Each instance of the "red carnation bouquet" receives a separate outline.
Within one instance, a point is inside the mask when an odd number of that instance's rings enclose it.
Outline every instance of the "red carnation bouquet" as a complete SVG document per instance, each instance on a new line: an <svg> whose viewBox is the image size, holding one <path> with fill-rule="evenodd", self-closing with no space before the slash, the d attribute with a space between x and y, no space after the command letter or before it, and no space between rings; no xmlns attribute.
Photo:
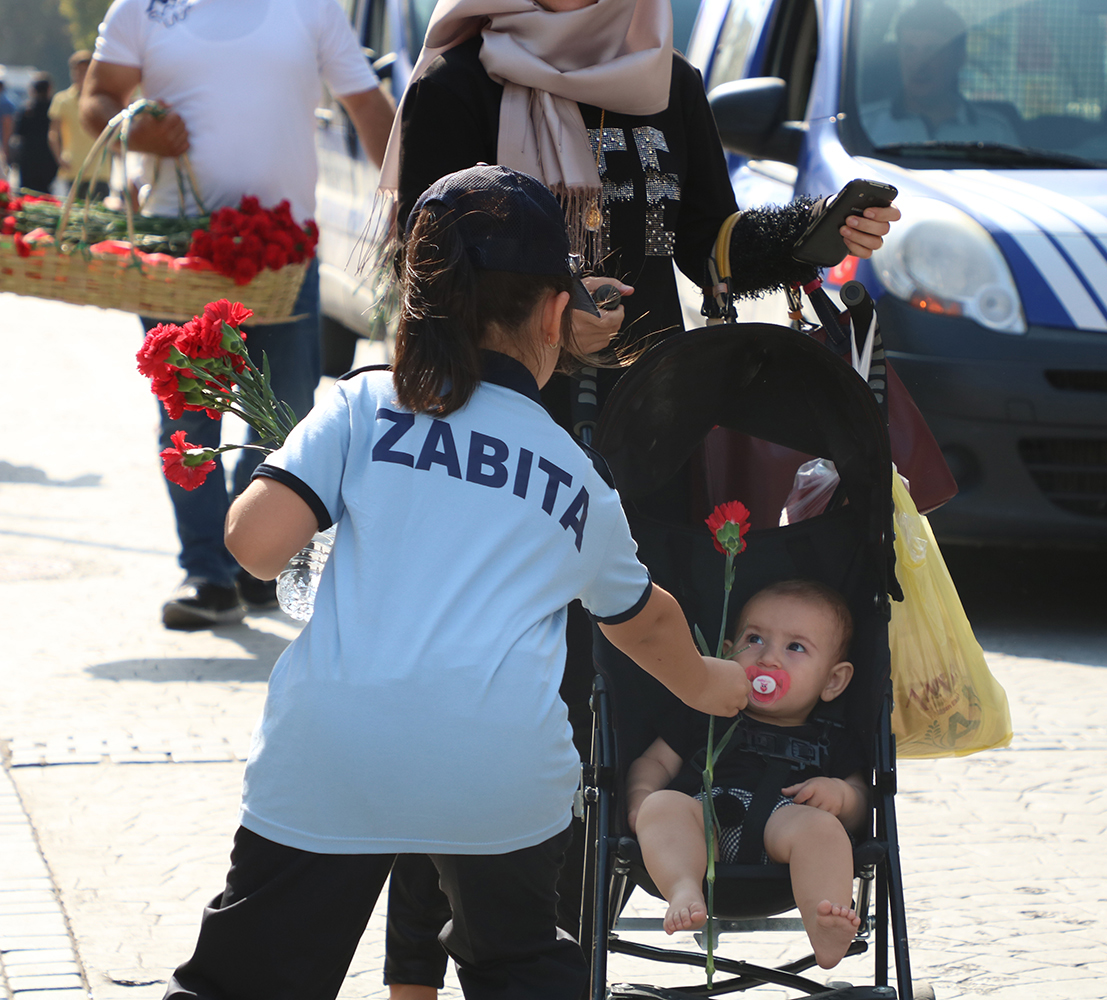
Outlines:
<svg viewBox="0 0 1107 1000"><path fill-rule="evenodd" d="M749 511L741 502L733 501L717 506L705 522L711 531L715 548L726 557L724 572L724 599L718 641L713 654L698 626L694 629L696 638L703 655L724 656L729 601L734 579L734 559L746 549L745 537L750 528ZM708 987L712 986L714 970L713 894L715 875L716 830L719 826L712 792L714 767L731 738L737 723L737 719L716 745L715 740L715 716L709 716L705 766L703 772L703 810L707 859L706 882L707 923L706 927L707 949L706 973ZM733 659L748 646L734 647L725 656Z"/></svg>
<svg viewBox="0 0 1107 1000"><path fill-rule="evenodd" d="M253 427L261 437L256 444L242 445L229 444L213 450L188 444L184 430L172 434L173 446L161 452L165 477L188 490L196 489L216 467L215 456L235 448L251 448L268 453L280 447L297 420L289 405L275 398L271 388L268 361L264 354L260 371L246 354L245 333L240 328L254 313L239 303L223 299L206 305L202 313L182 325L160 323L148 332L137 354L138 370L151 380L151 391L158 397L171 419L178 419L185 410L204 411L213 419L221 419L223 413L233 413Z"/></svg>
<svg viewBox="0 0 1107 1000"><path fill-rule="evenodd" d="M318 238L318 228L312 219L302 227L293 220L288 200L284 200L273 209L263 209L256 197L248 196L243 198L238 208L223 207L212 214L207 229L195 229L188 251L188 257L209 261L217 272L233 279L236 285L248 284L262 269L279 270L289 264L302 263L313 258Z"/></svg>

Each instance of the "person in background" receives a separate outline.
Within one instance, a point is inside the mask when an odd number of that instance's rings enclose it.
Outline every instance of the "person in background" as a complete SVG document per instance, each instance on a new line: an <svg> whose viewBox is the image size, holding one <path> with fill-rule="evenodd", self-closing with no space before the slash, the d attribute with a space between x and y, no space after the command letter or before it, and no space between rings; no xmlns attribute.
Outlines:
<svg viewBox="0 0 1107 1000"><path fill-rule="evenodd" d="M961 15L940 0L919 0L901 14L896 25L896 49L899 78L888 89L894 96L865 105L861 110L862 125L875 145L909 142L943 141L991 142L1019 145L1019 139L1011 123L1000 114L974 105L965 99L960 90L960 75L967 58L967 26Z"/></svg>
<svg viewBox="0 0 1107 1000"><path fill-rule="evenodd" d="M382 90L337 0L253 0L229 5L191 0L114 0L102 23L80 101L81 122L89 132L99 133L113 116L127 106L136 87L169 110L162 118L143 113L134 120L128 148L148 155L145 179L151 190L144 210L154 215L177 215L178 191L173 164L157 162L188 154L207 210L238 206L244 196L254 196L268 209L288 199L294 219L302 225L314 215L317 167L314 143L315 111L325 83L346 109L370 158L381 161L394 112L392 101ZM240 451L230 494L218 472L193 492L169 484L186 579L162 607L162 624L171 629L205 628L241 621L248 608L276 607L275 583L259 581L240 568L223 543L223 526L231 498L246 487L261 453ZM247 350L259 364L263 350L271 366L273 391L302 418L312 406L321 371L318 266L311 262L289 322L247 328ZM169 447L173 432L184 429L189 442L214 449L220 445L220 423L199 412L174 421L162 413L161 448ZM158 317L141 317L147 331L160 321ZM187 211L199 213L190 196Z"/></svg>
<svg viewBox="0 0 1107 1000"><path fill-rule="evenodd" d="M49 138L51 149L58 162L58 175L69 185L73 184L96 138L85 130L79 121L79 100L82 87L92 56L90 50L79 50L71 55L68 62L71 81L70 86L54 95L49 108L50 127ZM82 177L76 196L82 198L92 197L102 199L109 194L112 158L109 154L102 164L90 164Z"/></svg>
<svg viewBox="0 0 1107 1000"><path fill-rule="evenodd" d="M33 79L28 104L18 114L15 123L12 145L16 145L19 174L19 187L48 194L57 174L58 164L49 142L49 110L52 92L52 81L48 74L40 73Z"/></svg>
<svg viewBox="0 0 1107 1000"><path fill-rule="evenodd" d="M10 141L13 133L16 114L16 109L6 92L4 79L0 76L0 179L7 180L7 175L10 168Z"/></svg>

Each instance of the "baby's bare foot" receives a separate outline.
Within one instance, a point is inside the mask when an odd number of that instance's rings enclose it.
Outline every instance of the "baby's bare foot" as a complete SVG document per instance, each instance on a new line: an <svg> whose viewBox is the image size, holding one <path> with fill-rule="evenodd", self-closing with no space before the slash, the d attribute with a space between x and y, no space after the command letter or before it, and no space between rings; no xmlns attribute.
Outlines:
<svg viewBox="0 0 1107 1000"><path fill-rule="evenodd" d="M826 969L833 968L842 960L855 936L860 924L860 918L852 908L840 906L823 899L817 906L814 924L809 929L809 936L819 967Z"/></svg>
<svg viewBox="0 0 1107 1000"><path fill-rule="evenodd" d="M707 914L705 902L698 885L692 884L685 888L674 891L664 920L664 930L671 935L677 931L698 929L706 924Z"/></svg>

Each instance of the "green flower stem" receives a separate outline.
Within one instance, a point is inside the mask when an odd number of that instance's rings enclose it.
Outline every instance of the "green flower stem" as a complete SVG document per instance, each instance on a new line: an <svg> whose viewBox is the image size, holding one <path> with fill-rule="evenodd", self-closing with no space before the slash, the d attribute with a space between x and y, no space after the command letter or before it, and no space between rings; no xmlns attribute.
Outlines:
<svg viewBox="0 0 1107 1000"><path fill-rule="evenodd" d="M264 439L279 448L296 422L288 405L275 398L268 382L243 353L246 364L245 370L232 378L227 365L220 363L223 372L213 371L195 363L195 359L188 359L189 367L185 371L191 376L208 384L201 392L211 396L212 409L233 413L256 430ZM218 389L211 389L214 384ZM239 391L235 391L236 383Z"/></svg>
<svg viewBox="0 0 1107 1000"><path fill-rule="evenodd" d="M706 760L703 774L704 780L704 812L705 840L707 855L707 892L706 896L707 914L706 930L707 938L707 954L706 971L708 988L713 985L714 967L714 893L715 871L715 836L718 825L712 794L714 767L718 755L714 743L715 716L711 715L709 721ZM718 640L716 646L716 657L722 657L725 643L727 619L730 597L734 579L734 565L735 553L727 551L724 575L724 599Z"/></svg>

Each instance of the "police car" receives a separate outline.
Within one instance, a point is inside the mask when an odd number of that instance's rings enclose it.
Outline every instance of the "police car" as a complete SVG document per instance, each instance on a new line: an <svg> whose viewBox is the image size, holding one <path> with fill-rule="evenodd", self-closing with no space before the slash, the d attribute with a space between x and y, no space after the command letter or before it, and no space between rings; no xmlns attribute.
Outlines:
<svg viewBox="0 0 1107 1000"><path fill-rule="evenodd" d="M687 54L702 69L725 146L732 152L732 179L740 206L785 202L795 194L834 192L855 176L885 181L897 187L903 217L872 261L849 260L825 276L831 288L856 276L878 300L883 342L944 451L960 487L960 495L930 517L939 536L955 542L1107 545L1107 0L704 0Z"/></svg>

